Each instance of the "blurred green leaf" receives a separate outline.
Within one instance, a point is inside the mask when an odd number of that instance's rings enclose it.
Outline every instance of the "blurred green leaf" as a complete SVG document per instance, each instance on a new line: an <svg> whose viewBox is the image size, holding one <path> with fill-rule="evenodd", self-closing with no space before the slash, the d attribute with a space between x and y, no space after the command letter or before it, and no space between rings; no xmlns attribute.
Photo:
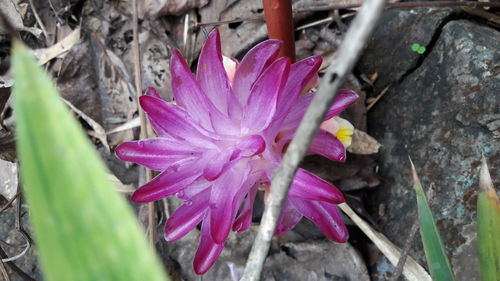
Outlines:
<svg viewBox="0 0 500 281"><path fill-rule="evenodd" d="M142 230L125 200L117 193L108 179L107 170L75 120L72 117L60 98L52 82L37 64L22 44L15 41L13 48L14 104L17 127L17 144L23 180L41 263L47 281L131 280L168 280L159 261L145 238Z"/></svg>
<svg viewBox="0 0 500 281"><path fill-rule="evenodd" d="M500 280L500 203L494 188L488 169L486 161L483 156L480 175L479 191L477 205L477 239L480 264L480 275L482 281L496 281Z"/></svg>
<svg viewBox="0 0 500 281"><path fill-rule="evenodd" d="M430 273L434 281L450 281L455 280L450 264L446 256L446 253L432 214L426 197L417 174L413 165L413 163L411 163L414 182L414 188L416 193L419 219L420 225L420 232Z"/></svg>

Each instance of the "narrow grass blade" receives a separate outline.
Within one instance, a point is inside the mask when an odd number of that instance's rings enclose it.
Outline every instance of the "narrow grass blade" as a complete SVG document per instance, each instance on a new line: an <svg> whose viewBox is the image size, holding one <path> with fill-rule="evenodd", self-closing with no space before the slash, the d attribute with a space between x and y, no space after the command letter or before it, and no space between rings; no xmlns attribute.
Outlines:
<svg viewBox="0 0 500 281"><path fill-rule="evenodd" d="M71 116L52 83L21 43L14 42L12 59L15 82L13 93L17 128L17 145L20 161L22 177L41 263L46 280L53 281L121 280L128 281L156 280L162 281L167 279L158 259L144 237L143 232L126 201L117 192L108 178L107 170L75 120Z"/></svg>
<svg viewBox="0 0 500 281"><path fill-rule="evenodd" d="M479 191L477 205L477 239L480 264L480 276L482 281L500 281L500 203L494 188L488 169L486 161L483 156L480 174Z"/></svg>
<svg viewBox="0 0 500 281"><path fill-rule="evenodd" d="M425 253L431 276L434 281L451 281L455 280L450 264L447 258L445 250L431 211L428 202L413 164L411 163L414 182L414 188L416 193L421 235Z"/></svg>

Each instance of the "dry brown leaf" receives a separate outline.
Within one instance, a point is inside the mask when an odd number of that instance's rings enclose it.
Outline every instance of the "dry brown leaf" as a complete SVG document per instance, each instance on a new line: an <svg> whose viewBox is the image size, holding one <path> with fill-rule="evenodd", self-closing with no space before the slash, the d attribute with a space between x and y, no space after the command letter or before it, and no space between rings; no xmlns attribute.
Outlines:
<svg viewBox="0 0 500 281"><path fill-rule="evenodd" d="M356 154L366 155L378 153L379 149L380 149L381 145L377 140L361 130L355 129L352 137L352 141L351 145L346 149L350 152Z"/></svg>
<svg viewBox="0 0 500 281"><path fill-rule="evenodd" d="M105 131L103 127L98 123L91 118L82 111L77 108L67 100L63 99L64 102L79 116L92 128L95 133L95 137L101 141L101 142L107 150L109 153L110 149L107 140Z"/></svg>
<svg viewBox="0 0 500 281"><path fill-rule="evenodd" d="M59 42L50 47L40 49L32 50L33 55L38 59L38 64L42 65L55 58L67 52L76 44L80 42L80 28L78 27L72 32L67 36Z"/></svg>
<svg viewBox="0 0 500 281"><path fill-rule="evenodd" d="M206 0L143 0L138 2L138 16L141 18L147 17L150 18L155 18L160 16L171 15L181 15L187 11L196 8L200 8L206 5L210 1Z"/></svg>
<svg viewBox="0 0 500 281"><path fill-rule="evenodd" d="M111 134L120 132L124 131L138 127L140 127L140 118L138 117L135 118L107 132L106 134Z"/></svg>
<svg viewBox="0 0 500 281"><path fill-rule="evenodd" d="M41 36L42 31L40 29L31 27L25 27L23 21L21 14L22 11L19 11L17 6L15 2L11 0L0 0L0 5L2 12L7 18L14 28L24 31L30 32L37 37ZM0 22L0 34L7 34L8 32Z"/></svg>

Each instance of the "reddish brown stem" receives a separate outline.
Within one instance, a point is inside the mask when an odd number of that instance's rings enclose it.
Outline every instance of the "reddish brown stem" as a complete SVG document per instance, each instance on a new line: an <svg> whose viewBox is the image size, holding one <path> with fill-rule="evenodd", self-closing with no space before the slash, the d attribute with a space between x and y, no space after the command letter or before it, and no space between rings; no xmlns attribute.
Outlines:
<svg viewBox="0 0 500 281"><path fill-rule="evenodd" d="M279 57L288 56L294 63L295 59L294 27L293 24L292 9L291 0L263 0L264 11L269 39L278 39L283 41L283 47L280 52Z"/></svg>

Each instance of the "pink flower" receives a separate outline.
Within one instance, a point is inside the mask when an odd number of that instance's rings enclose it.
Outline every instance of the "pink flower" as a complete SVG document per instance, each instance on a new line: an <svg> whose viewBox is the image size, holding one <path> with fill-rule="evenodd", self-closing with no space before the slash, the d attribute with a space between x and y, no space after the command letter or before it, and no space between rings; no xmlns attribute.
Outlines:
<svg viewBox="0 0 500 281"><path fill-rule="evenodd" d="M299 95L317 79L317 72L321 62L321 57L311 57L293 64L286 58L276 59L281 43L276 40L266 40L255 47L239 62L226 58L224 62L221 54L219 32L215 30L209 35L200 56L195 77L178 51L173 51L170 67L172 79L172 88L176 104L167 103L150 87L140 99L140 103L158 137L150 139L123 143L116 148L116 155L122 160L136 163L160 172L154 179L137 189L131 200L138 202L148 202L174 195L186 201L170 217L165 226L165 240L172 241L179 240L202 221L200 243L193 264L196 273L203 274L211 267L221 253L225 241L231 230L239 232L247 229L251 224L253 205L258 187L262 184L269 184L273 172L281 160L284 152L314 94ZM342 194L332 185L303 169L299 169L280 219L277 234L291 230L303 215L314 221L330 239L340 242L347 241L348 234L335 205L344 202ZM310 153L322 155L336 161L344 161L346 156L345 148L335 135L321 130L310 149ZM348 90L341 90L328 114L327 119L331 119L358 99L357 94Z"/></svg>

